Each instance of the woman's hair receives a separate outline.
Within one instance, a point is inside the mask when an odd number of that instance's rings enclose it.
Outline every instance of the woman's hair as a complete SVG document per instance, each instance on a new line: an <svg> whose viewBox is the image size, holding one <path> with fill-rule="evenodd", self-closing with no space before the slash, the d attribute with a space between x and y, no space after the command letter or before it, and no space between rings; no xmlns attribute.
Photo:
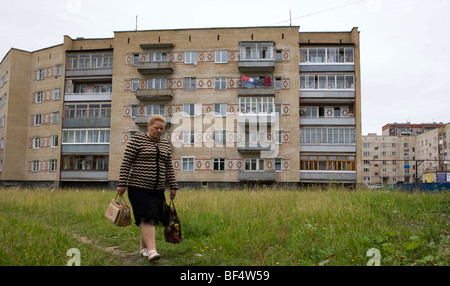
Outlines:
<svg viewBox="0 0 450 286"><path fill-rule="evenodd" d="M159 121L164 123L165 124L166 124L166 120L163 116L159 115L155 115L151 116L148 122L148 126L154 125L155 121Z"/></svg>

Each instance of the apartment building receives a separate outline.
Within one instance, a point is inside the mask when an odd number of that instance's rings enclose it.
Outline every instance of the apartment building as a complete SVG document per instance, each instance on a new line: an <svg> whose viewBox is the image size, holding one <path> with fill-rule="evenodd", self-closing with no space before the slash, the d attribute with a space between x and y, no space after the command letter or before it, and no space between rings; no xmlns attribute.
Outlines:
<svg viewBox="0 0 450 286"><path fill-rule="evenodd" d="M70 185L74 183L100 183L114 186L117 182L122 156L127 144L136 132L145 132L148 119L152 114L161 114L167 118L165 137L172 142L174 168L180 185L211 185L232 186L252 183L273 184L325 183L330 182L356 184L358 179L357 170L361 168L361 138L359 34L356 28L349 32L319 33L299 33L299 27L283 27L214 28L173 30L127 31L115 32L113 38L97 39L71 38L65 35L63 44L33 52L11 49L0 64L1 85L0 90L0 180L3 185L22 184Z"/></svg>
<svg viewBox="0 0 450 286"><path fill-rule="evenodd" d="M431 130L421 133L422 127L417 127L418 130L409 135L412 130L403 130L404 134L395 136L371 134L362 137L363 167L363 172L360 174L365 184L372 185L380 184L387 185L402 183L427 182L442 182L447 180L447 174L450 173L449 146L447 142L450 135L450 124L422 124ZM432 129L433 125L437 127Z"/></svg>

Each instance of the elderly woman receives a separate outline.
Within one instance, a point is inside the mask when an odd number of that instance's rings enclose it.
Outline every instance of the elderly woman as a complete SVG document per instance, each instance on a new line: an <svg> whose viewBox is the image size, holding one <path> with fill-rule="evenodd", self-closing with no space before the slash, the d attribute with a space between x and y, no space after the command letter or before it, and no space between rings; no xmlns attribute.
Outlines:
<svg viewBox="0 0 450 286"><path fill-rule="evenodd" d="M170 187L170 199L175 198L178 187L172 164L171 146L168 140L160 138L164 131L166 121L164 117L159 115L154 115L149 120L147 133L137 133L128 144L124 153L123 161L121 165L117 190L119 194L123 194L128 186L128 196L132 206L136 225L140 227L141 236L140 243L140 253L151 261L158 259L161 257L156 250L155 235L155 227L160 221L159 214L165 200L164 192L166 181Z"/></svg>

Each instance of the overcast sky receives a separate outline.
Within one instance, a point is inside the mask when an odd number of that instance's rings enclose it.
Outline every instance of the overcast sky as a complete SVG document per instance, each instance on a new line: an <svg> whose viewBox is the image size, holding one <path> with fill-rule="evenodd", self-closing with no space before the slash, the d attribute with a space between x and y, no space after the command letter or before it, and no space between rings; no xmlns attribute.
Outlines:
<svg viewBox="0 0 450 286"><path fill-rule="evenodd" d="M2 0L0 7L0 61L11 48L32 51L63 43L63 36L92 38L113 37L113 31L136 30L136 15L138 15L138 30L190 28L268 26L289 25L289 10L291 10L292 25L300 26L300 31L350 31L354 27L358 27L360 34L362 101L362 134L381 133L381 127L387 123L400 122L422 123L435 122L450 123L450 93L445 87L450 81L450 5L450 0L307 0L258 0L234 0L220 1L180 0L164 1L142 0L20 0L8 1Z"/></svg>

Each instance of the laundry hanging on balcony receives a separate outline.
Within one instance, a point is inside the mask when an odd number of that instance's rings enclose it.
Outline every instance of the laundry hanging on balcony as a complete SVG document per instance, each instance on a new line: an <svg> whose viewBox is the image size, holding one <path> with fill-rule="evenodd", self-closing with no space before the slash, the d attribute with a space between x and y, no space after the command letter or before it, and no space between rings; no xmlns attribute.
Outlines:
<svg viewBox="0 0 450 286"><path fill-rule="evenodd" d="M270 76L266 77L248 77L243 75L242 78L242 86L246 88L267 88L272 86L272 80Z"/></svg>

